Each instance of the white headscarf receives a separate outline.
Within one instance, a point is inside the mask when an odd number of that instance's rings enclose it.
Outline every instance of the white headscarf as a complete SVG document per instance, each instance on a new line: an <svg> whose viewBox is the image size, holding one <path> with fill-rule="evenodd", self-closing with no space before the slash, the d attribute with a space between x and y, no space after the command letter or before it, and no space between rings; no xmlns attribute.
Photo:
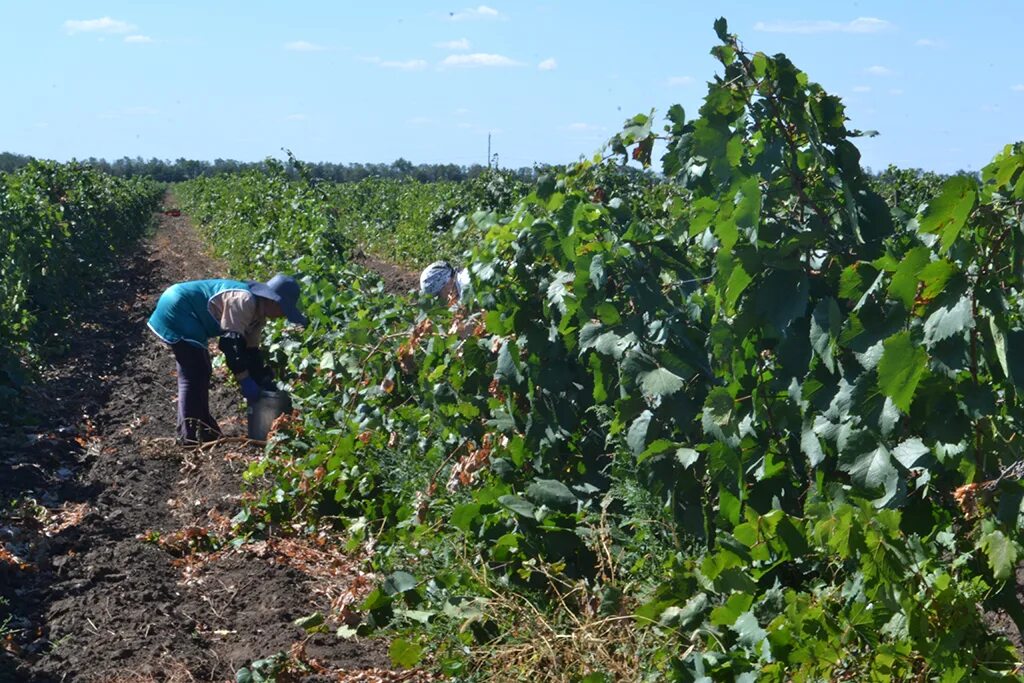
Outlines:
<svg viewBox="0 0 1024 683"><path fill-rule="evenodd" d="M420 276L420 290L424 293L434 295L439 294L444 287L456 276L456 272L453 266L445 261L435 261L426 267L422 272ZM461 287L456 279L457 294L461 295Z"/></svg>

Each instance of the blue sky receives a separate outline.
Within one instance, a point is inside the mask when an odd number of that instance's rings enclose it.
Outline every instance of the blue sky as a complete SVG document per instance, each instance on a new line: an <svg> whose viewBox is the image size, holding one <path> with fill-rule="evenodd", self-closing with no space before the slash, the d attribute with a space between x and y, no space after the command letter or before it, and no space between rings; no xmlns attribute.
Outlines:
<svg viewBox="0 0 1024 683"><path fill-rule="evenodd" d="M305 160L342 162L391 162L400 156L414 162L486 163L488 132L501 166L527 166L535 162L566 162L595 152L629 115L654 109L660 120L673 102L694 114L717 65L707 52L716 43L712 22L723 14L748 49L785 53L814 80L846 101L852 127L879 130L880 136L859 142L865 164L879 169L890 163L947 172L982 167L1004 144L1024 138L1024 1L810 2L571 1L404 1L178 2L77 1L7 2L0 4L0 45L7 98L0 110L0 150L56 159L141 157L257 160L289 148Z"/></svg>

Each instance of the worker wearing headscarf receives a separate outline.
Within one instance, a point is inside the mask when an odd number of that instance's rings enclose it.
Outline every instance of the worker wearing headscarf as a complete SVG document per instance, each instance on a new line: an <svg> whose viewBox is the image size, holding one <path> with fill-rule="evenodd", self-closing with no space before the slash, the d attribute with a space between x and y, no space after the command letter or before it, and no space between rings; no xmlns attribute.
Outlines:
<svg viewBox="0 0 1024 683"><path fill-rule="evenodd" d="M468 298L470 286L469 274L466 268L457 271L453 265L446 261L436 261L428 265L420 274L420 291L426 294L437 295L444 301L452 303L464 303Z"/></svg>

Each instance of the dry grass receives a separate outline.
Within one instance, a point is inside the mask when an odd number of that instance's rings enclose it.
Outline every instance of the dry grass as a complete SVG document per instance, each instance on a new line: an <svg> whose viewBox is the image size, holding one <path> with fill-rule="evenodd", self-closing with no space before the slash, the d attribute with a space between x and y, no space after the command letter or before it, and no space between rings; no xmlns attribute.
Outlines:
<svg viewBox="0 0 1024 683"><path fill-rule="evenodd" d="M505 586L494 586L483 573L477 577L490 593L484 617L502 625L506 635L491 643L474 648L470 655L472 669L478 673L487 672L493 681L516 681L529 680L533 683L552 683L576 680L586 674L600 672L617 681L637 680L643 657L655 635L649 630L641 629L632 614L602 614L600 597L583 581L569 582L547 567L538 564L535 568L547 579L549 595L556 610L540 611L530 598L510 590Z"/></svg>

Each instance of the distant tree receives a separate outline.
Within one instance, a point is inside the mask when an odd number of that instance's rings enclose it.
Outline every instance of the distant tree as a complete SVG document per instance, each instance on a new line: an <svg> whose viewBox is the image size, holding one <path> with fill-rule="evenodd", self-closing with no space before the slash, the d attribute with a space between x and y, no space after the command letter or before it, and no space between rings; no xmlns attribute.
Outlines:
<svg viewBox="0 0 1024 683"><path fill-rule="evenodd" d="M451 163L415 164L402 157L389 164L377 163L359 163L305 162L313 178L337 183L356 182L372 177L415 180L423 183L446 181L461 182L477 178L488 172L487 167L477 164L466 166ZM112 161L91 157L82 162L104 172L121 177L146 176L162 182L179 182L202 176L210 176L252 170L268 170L267 161L249 162L218 158L211 162L180 157L172 161L154 157L147 159L126 156ZM0 155L0 172L11 172L27 164L33 158L3 151ZM502 171L528 183L536 178L544 167L508 169Z"/></svg>
<svg viewBox="0 0 1024 683"><path fill-rule="evenodd" d="M0 154L0 172L12 172L17 170L28 164L32 159L32 157L6 152Z"/></svg>

